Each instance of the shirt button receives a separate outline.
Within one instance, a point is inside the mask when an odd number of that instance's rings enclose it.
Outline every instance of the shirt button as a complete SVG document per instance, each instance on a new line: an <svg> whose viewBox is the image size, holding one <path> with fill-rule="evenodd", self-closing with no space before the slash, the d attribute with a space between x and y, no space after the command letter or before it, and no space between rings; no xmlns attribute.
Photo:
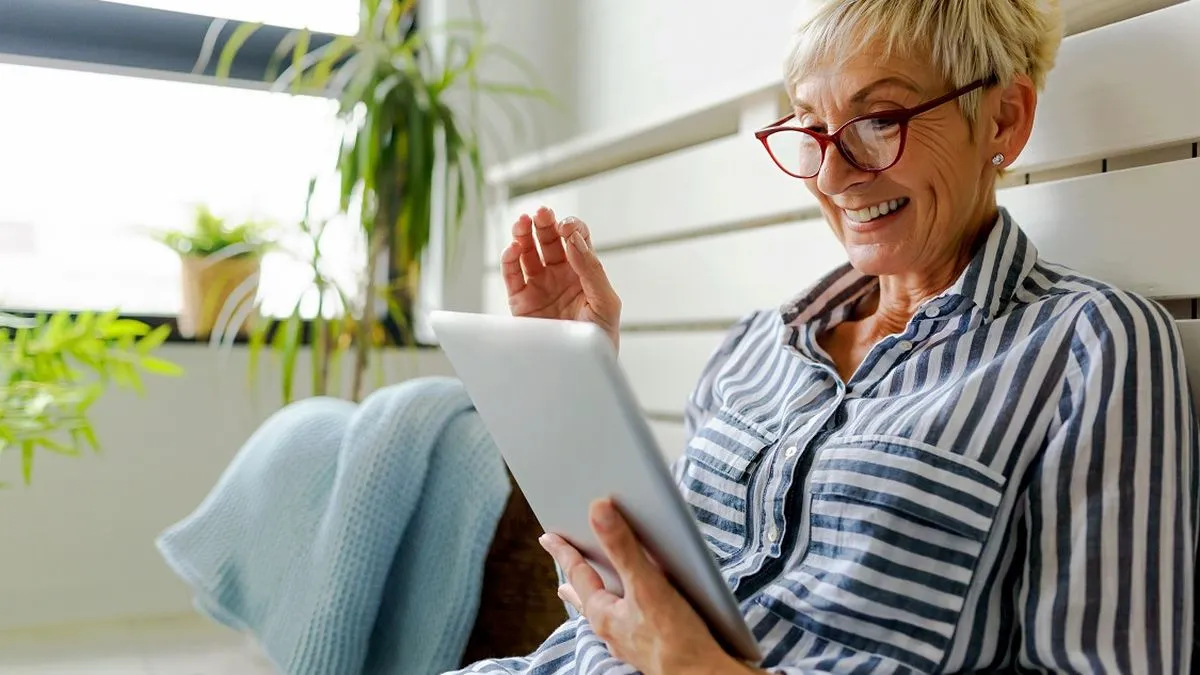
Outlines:
<svg viewBox="0 0 1200 675"><path fill-rule="evenodd" d="M797 449L794 445L785 449L785 457L789 459L793 457L797 454Z"/></svg>
<svg viewBox="0 0 1200 675"><path fill-rule="evenodd" d="M927 309L926 312L927 317L932 318L937 318L941 313L940 309L935 306Z"/></svg>
<svg viewBox="0 0 1200 675"><path fill-rule="evenodd" d="M778 538L778 533L777 528L771 527L766 534L768 542L773 543L777 542Z"/></svg>
<svg viewBox="0 0 1200 675"><path fill-rule="evenodd" d="M912 342L905 340L898 343L897 346L900 350L907 352L913 348Z"/></svg>

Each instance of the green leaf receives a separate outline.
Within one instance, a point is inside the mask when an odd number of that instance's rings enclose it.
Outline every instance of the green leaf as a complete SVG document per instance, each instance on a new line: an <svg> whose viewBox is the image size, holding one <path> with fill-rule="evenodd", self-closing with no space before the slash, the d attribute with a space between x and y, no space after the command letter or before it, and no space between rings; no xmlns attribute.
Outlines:
<svg viewBox="0 0 1200 675"><path fill-rule="evenodd" d="M312 70L307 83L314 89L324 89L328 87L335 64L346 56L356 46L353 38L345 36L338 36L329 44Z"/></svg>
<svg viewBox="0 0 1200 675"><path fill-rule="evenodd" d="M298 309L288 319L284 326L284 338L281 345L282 369L282 390L284 403L290 403L293 399L293 386L295 378L295 370L300 344L300 333L302 329L301 319Z"/></svg>
<svg viewBox="0 0 1200 675"><path fill-rule="evenodd" d="M279 76L279 67L283 60L293 49L298 39L300 31L289 31L285 35L278 43L273 51L266 68L265 80L276 80Z"/></svg>
<svg viewBox="0 0 1200 675"><path fill-rule="evenodd" d="M142 369L150 373L160 375L178 377L184 374L183 368L176 364L160 358L151 356L145 356L140 359L140 365Z"/></svg>
<svg viewBox="0 0 1200 675"><path fill-rule="evenodd" d="M264 25L259 22L252 23L248 22L238 25L223 48L215 73L219 79L228 79L233 62L237 53L250 37Z"/></svg>
<svg viewBox="0 0 1200 675"><path fill-rule="evenodd" d="M34 443L31 439L21 443L22 452L21 461L23 478L25 485L31 485L32 473L34 454Z"/></svg>
<svg viewBox="0 0 1200 675"><path fill-rule="evenodd" d="M311 36L308 30L299 31L292 57L292 68L296 75L291 87L293 93L299 93L303 80L303 73L305 69L304 58L308 52Z"/></svg>
<svg viewBox="0 0 1200 675"><path fill-rule="evenodd" d="M110 322L106 325L101 334L103 338L118 340L128 338L140 337L148 334L150 330L148 325L138 320L121 318Z"/></svg>
<svg viewBox="0 0 1200 675"><path fill-rule="evenodd" d="M47 437L44 437L39 440L40 445L52 452L67 456L77 456L81 454L77 448L73 448Z"/></svg>
<svg viewBox="0 0 1200 675"><path fill-rule="evenodd" d="M152 330L139 341L136 348L138 353L144 355L156 349L164 343L171 333L171 328L168 324L163 324Z"/></svg>
<svg viewBox="0 0 1200 675"><path fill-rule="evenodd" d="M78 430L81 435L86 439L94 452L99 452L101 448L97 438L91 426L85 421L83 425Z"/></svg>
<svg viewBox="0 0 1200 675"><path fill-rule="evenodd" d="M267 335L275 322L264 316L256 320L250 331L248 338L248 365L249 383L253 387L256 381L259 370L260 357L265 345Z"/></svg>

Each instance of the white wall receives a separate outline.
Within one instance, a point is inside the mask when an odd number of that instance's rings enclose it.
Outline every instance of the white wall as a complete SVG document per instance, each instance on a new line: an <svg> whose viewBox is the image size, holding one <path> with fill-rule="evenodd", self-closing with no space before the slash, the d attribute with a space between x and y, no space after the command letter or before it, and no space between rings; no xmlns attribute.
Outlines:
<svg viewBox="0 0 1200 675"><path fill-rule="evenodd" d="M691 108L734 91L768 83L782 74L785 48L797 2L793 0L748 0L736 3L709 0L579 0L577 38L579 63L572 94L579 117L579 133L596 132Z"/></svg>
<svg viewBox="0 0 1200 675"><path fill-rule="evenodd" d="M42 452L36 457L32 487L21 487L18 455L8 452L0 461L0 480L14 484L0 493L0 630L57 624L188 613L192 605L185 587L164 565L153 544L157 534L192 511L200 503L246 438L279 404L276 370L268 364L263 371L262 388L254 394L246 384L247 351L238 347L225 358L201 345L165 345L162 355L187 369L185 378L148 378L145 397L120 391L97 402L93 421L104 453L70 459ZM386 382L398 382L414 376L451 374L450 367L439 351L388 353L383 370Z"/></svg>

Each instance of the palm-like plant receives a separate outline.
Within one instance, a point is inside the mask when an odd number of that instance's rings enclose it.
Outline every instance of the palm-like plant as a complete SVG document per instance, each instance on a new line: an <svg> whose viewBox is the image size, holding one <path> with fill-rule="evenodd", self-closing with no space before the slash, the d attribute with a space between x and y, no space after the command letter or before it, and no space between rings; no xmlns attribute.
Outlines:
<svg viewBox="0 0 1200 675"><path fill-rule="evenodd" d="M352 327L354 352L352 398L360 399L370 350L383 346L376 305L385 303L400 333L399 342L410 345L414 295L423 257L432 239L435 198L444 197L448 248L453 249L470 203L482 201L484 180L478 129L480 97L520 96L551 100L540 87L482 80L478 69L489 56L501 58L536 83L532 67L508 47L487 43L484 25L476 20L455 21L433 29L414 30L417 0L360 0L360 29L355 36L339 36L314 50L308 30L290 31L277 47L275 62L266 75L276 91L334 97L346 132L337 157L341 212L356 211L368 249L358 289L336 289L341 299L360 298L347 320ZM232 33L220 55L216 70L218 77L227 77L238 50L261 24L242 24ZM283 347L285 365L299 341L298 302L292 316L277 322L274 344ZM315 344L333 345L329 324L319 311L312 325ZM259 321L251 338L251 350L261 349L272 323ZM393 281L388 288L379 288L377 267L386 256ZM205 44L215 44L224 22L215 23ZM443 55L433 48L434 36L445 42ZM198 65L202 71L209 57L205 53ZM316 275L315 285L332 283Z"/></svg>

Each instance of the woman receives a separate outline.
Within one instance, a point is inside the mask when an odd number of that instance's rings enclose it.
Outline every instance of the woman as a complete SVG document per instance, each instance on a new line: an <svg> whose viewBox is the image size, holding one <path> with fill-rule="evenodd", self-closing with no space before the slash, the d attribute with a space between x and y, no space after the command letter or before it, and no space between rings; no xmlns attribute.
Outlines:
<svg viewBox="0 0 1200 675"><path fill-rule="evenodd" d="M760 664L739 663L720 648L694 612L647 559L609 502L595 503L593 525L624 578L625 598L611 596L575 550L553 535L542 539L568 580L559 593L580 612L527 658L478 663L465 673L775 673L1039 671L1133 673L1186 672L1191 657L1196 433L1177 334L1167 313L1147 300L1039 259L1035 246L996 201L994 184L1030 138L1039 91L1054 60L1062 31L1058 12L1033 0L832 0L814 5L791 50L785 79L795 114L759 133L773 161L813 193L850 260L779 310L753 312L732 329L701 375L686 416L693 440L673 470L766 658ZM591 247L587 225L544 209L519 219L501 261L513 314L594 321L618 342L620 302Z"/></svg>

